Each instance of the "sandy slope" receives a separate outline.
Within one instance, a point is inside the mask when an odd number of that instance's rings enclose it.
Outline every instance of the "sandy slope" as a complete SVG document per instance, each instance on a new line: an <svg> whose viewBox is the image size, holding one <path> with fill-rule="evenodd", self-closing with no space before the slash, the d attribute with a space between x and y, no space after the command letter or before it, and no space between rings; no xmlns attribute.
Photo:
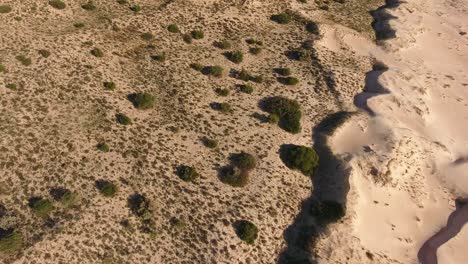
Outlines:
<svg viewBox="0 0 468 264"><path fill-rule="evenodd" d="M468 117L468 72L468 39L464 32L468 31L468 1L411 1L387 12L397 18L389 22L392 28L396 29L396 38L385 42L383 48L376 47L362 38L348 37L348 45L358 53L368 53L388 66L389 71L369 73L367 81L368 86L384 88L389 93L382 93L382 89L362 94L357 103L376 116L357 119L347 124L336 134L333 142L335 152L352 157L350 163L352 170L348 209L354 216L349 222L337 227L336 233L350 238L339 240L335 246L325 241L323 248L331 248L352 241L352 250L368 252L367 259L359 263L418 263L417 254L422 244L446 224L448 216L454 209L454 198L468 195L468 180L466 159L468 138L466 131L466 121ZM462 248L467 239L465 226L457 237L439 249L439 263L459 263L468 257L468 252ZM341 256L337 253L328 255L324 263L338 263ZM357 257L352 255L350 263L357 263Z"/></svg>

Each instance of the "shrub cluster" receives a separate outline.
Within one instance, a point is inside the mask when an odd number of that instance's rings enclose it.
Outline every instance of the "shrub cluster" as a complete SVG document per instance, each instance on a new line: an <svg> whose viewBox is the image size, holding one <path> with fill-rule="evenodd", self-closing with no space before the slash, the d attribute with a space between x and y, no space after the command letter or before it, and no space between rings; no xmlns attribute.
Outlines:
<svg viewBox="0 0 468 264"><path fill-rule="evenodd" d="M309 147L297 145L283 145L280 149L280 157L283 162L288 168L295 169L301 171L304 175L308 176L312 176L314 169L318 166L319 158L315 150Z"/></svg>
<svg viewBox="0 0 468 264"><path fill-rule="evenodd" d="M220 66L216 66L218 65L214 66L207 66L203 67L201 71L204 75L208 75L216 77L221 77L223 73L224 69Z"/></svg>
<svg viewBox="0 0 468 264"><path fill-rule="evenodd" d="M155 97L152 95L148 93L144 92L139 92L137 93L133 93L128 95L127 97L129 101L133 104L135 108L140 109L148 109L153 107L155 102Z"/></svg>
<svg viewBox="0 0 468 264"><path fill-rule="evenodd" d="M285 13L281 13L273 15L269 18L274 21L280 24L286 24L290 23L292 19L290 15Z"/></svg>
<svg viewBox="0 0 468 264"><path fill-rule="evenodd" d="M52 188L50 191L50 194L53 198L56 201L60 202L66 208L75 206L78 202L78 194L75 193L66 188L60 187L56 188Z"/></svg>
<svg viewBox="0 0 468 264"><path fill-rule="evenodd" d="M236 78L245 81L252 81L258 83L262 83L263 81L263 76L261 75L252 75L247 71L244 69L240 70L242 71L233 71L232 75Z"/></svg>
<svg viewBox="0 0 468 264"><path fill-rule="evenodd" d="M215 91L218 95L223 96L228 96L229 94L229 89L223 88L216 88Z"/></svg>
<svg viewBox="0 0 468 264"><path fill-rule="evenodd" d="M216 103L211 103L210 106L213 110L215 110L219 111L223 113L228 113L232 111L230 104L226 103L218 103L214 102Z"/></svg>
<svg viewBox="0 0 468 264"><path fill-rule="evenodd" d="M149 201L144 195L137 193L135 193L130 196L127 201L128 206L133 214L144 219L146 219L150 217L150 205Z"/></svg>
<svg viewBox="0 0 468 264"><path fill-rule="evenodd" d="M287 76L291 75L291 70L288 68L276 68L275 67L274 72L282 76Z"/></svg>
<svg viewBox="0 0 468 264"><path fill-rule="evenodd" d="M315 22L311 21L310 21L306 23L305 28L307 32L318 35L319 34L319 30L318 26Z"/></svg>
<svg viewBox="0 0 468 264"><path fill-rule="evenodd" d="M117 113L116 116L116 121L120 124L124 125L128 125L132 124L132 120L129 117L122 113Z"/></svg>
<svg viewBox="0 0 468 264"><path fill-rule="evenodd" d="M49 3L49 5L57 9L62 9L66 8L66 7L65 3L60 0L50 0Z"/></svg>
<svg viewBox="0 0 468 264"><path fill-rule="evenodd" d="M243 60L243 55L242 51L236 50L237 51L226 52L225 51L224 56L229 60L237 64L241 63Z"/></svg>
<svg viewBox="0 0 468 264"><path fill-rule="evenodd" d="M318 201L316 200L311 203L310 210L310 214L316 217L317 220L322 224L327 224L335 222L339 220L345 216L345 209L344 205L336 201L328 200L322 201Z"/></svg>
<svg viewBox="0 0 468 264"><path fill-rule="evenodd" d="M23 244L23 236L19 232L12 230L6 230L0 229L0 253L4 255L10 255L15 253L20 250Z"/></svg>
<svg viewBox="0 0 468 264"><path fill-rule="evenodd" d="M32 62L31 58L27 57L23 55L19 55L15 57L22 65L27 66L31 65L32 63Z"/></svg>
<svg viewBox="0 0 468 264"><path fill-rule="evenodd" d="M221 41L216 41L214 44L215 47L222 49L230 49L232 46L231 42L227 40L223 40Z"/></svg>
<svg viewBox="0 0 468 264"><path fill-rule="evenodd" d="M115 196L115 195L118 190L117 186L113 183L107 180L97 180L95 183L96 188L97 188L102 195L106 197L111 197Z"/></svg>
<svg viewBox="0 0 468 264"><path fill-rule="evenodd" d="M183 181L190 182L194 181L199 175L195 168L189 166L183 165L182 165L177 168L177 174Z"/></svg>
<svg viewBox="0 0 468 264"><path fill-rule="evenodd" d="M230 165L223 167L220 172L220 178L222 182L235 187L243 187L248 184L250 171L256 167L256 160L254 156L248 153L244 152L239 152L241 153L232 154L229 159L230 159Z"/></svg>
<svg viewBox="0 0 468 264"><path fill-rule="evenodd" d="M235 229L236 233L240 239L244 241L248 244L253 244L257 238L258 236L258 229L255 224L247 220L241 220L236 223L235 224Z"/></svg>
<svg viewBox="0 0 468 264"><path fill-rule="evenodd" d="M53 205L51 201L47 199L45 199L41 197L33 197L29 199L28 205L33 211L36 215L42 218L46 218L53 209Z"/></svg>
<svg viewBox="0 0 468 264"><path fill-rule="evenodd" d="M239 88L241 92L248 94L252 94L254 90L252 86L253 85L247 84L243 84L239 85Z"/></svg>
<svg viewBox="0 0 468 264"><path fill-rule="evenodd" d="M86 3L81 5L82 8L89 11L97 9L96 8L96 4L95 6L94 2L90 1Z"/></svg>
<svg viewBox="0 0 468 264"><path fill-rule="evenodd" d="M301 111L300 106L297 101L293 100L280 96L276 96L274 97L270 97L265 99L261 102L261 106L263 110L271 114L276 114L279 118L279 126L286 131L295 134L300 132L301 128L300 120L302 115Z"/></svg>
<svg viewBox="0 0 468 264"><path fill-rule="evenodd" d="M296 85L300 82L299 81L297 78L293 77L280 77L279 76L278 81L281 83L285 85L292 85L290 86Z"/></svg>

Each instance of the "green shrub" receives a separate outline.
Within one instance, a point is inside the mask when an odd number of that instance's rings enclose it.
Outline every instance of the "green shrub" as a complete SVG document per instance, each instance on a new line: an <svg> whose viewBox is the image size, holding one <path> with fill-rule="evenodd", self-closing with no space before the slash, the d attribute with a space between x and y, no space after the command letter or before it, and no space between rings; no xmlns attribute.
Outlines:
<svg viewBox="0 0 468 264"><path fill-rule="evenodd" d="M150 56L152 60L154 60L160 62L164 62L166 60L166 56L165 52L162 52L162 53L154 55L152 55Z"/></svg>
<svg viewBox="0 0 468 264"><path fill-rule="evenodd" d="M319 158L315 150L309 147L296 145L283 145L280 149L280 157L283 162L288 168L295 169L300 171L307 176L311 176L314 170L318 166Z"/></svg>
<svg viewBox="0 0 468 264"><path fill-rule="evenodd" d="M190 182L194 181L199 175L196 170L195 168L188 166L182 165L177 168L177 174L183 181Z"/></svg>
<svg viewBox="0 0 468 264"><path fill-rule="evenodd" d="M190 67L195 70L197 71L201 71L200 72L204 69L204 66L201 64L197 63L193 63L189 65L191 66Z"/></svg>
<svg viewBox="0 0 468 264"><path fill-rule="evenodd" d="M95 183L96 188L97 188L102 195L106 197L114 197L118 190L117 186L113 183L109 181L105 180L97 180Z"/></svg>
<svg viewBox="0 0 468 264"><path fill-rule="evenodd" d="M311 203L310 210L310 214L316 217L318 221L322 224L326 224L338 221L340 219L345 216L345 208L340 202L330 200L320 201L315 200Z"/></svg>
<svg viewBox="0 0 468 264"><path fill-rule="evenodd" d="M224 69L220 66L207 66L203 67L203 68L201 72L205 75L208 75L216 77L221 77L223 73Z"/></svg>
<svg viewBox="0 0 468 264"><path fill-rule="evenodd" d="M223 41L218 41L214 43L214 46L221 49L230 49L232 46L231 42L227 40L221 40Z"/></svg>
<svg viewBox="0 0 468 264"><path fill-rule="evenodd" d="M141 6L136 4L135 4L131 6L130 5L129 9L134 12L136 13L140 11L141 11Z"/></svg>
<svg viewBox="0 0 468 264"><path fill-rule="evenodd" d="M113 82L103 82L103 86L105 90L115 90L116 86L117 85Z"/></svg>
<svg viewBox="0 0 468 264"><path fill-rule="evenodd" d="M223 88L216 88L215 91L218 95L223 96L228 96L229 94L229 89Z"/></svg>
<svg viewBox="0 0 468 264"><path fill-rule="evenodd" d="M104 142L101 142L97 144L96 147L99 150L103 152L109 152L110 148L109 145Z"/></svg>
<svg viewBox="0 0 468 264"><path fill-rule="evenodd" d="M172 33L179 33L180 31L177 25L175 24L170 24L169 26L168 24L167 30Z"/></svg>
<svg viewBox="0 0 468 264"><path fill-rule="evenodd" d="M74 23L73 26L76 28L81 28L85 27L85 24L81 22L76 22L78 23Z"/></svg>
<svg viewBox="0 0 468 264"><path fill-rule="evenodd" d="M241 51L237 50L238 51L226 52L224 53L225 57L231 61L238 64L239 62L240 64L243 60L243 53Z"/></svg>
<svg viewBox="0 0 468 264"><path fill-rule="evenodd" d="M23 55L19 55L15 57L22 65L27 66L31 65L32 63L32 62L31 58L29 58Z"/></svg>
<svg viewBox="0 0 468 264"><path fill-rule="evenodd" d="M184 34L183 37L184 42L188 43L186 44L191 44L193 40L192 35L190 34Z"/></svg>
<svg viewBox="0 0 468 264"><path fill-rule="evenodd" d="M43 49L39 50L38 52L42 57L47 58L52 54L48 51Z"/></svg>
<svg viewBox="0 0 468 264"><path fill-rule="evenodd" d="M228 113L232 111L231 106L227 103L211 103L210 105L213 110L215 110L219 111L223 113Z"/></svg>
<svg viewBox="0 0 468 264"><path fill-rule="evenodd" d="M213 149L217 147L218 145L218 141L214 139L211 139L207 137L203 137L202 140L203 145L209 148Z"/></svg>
<svg viewBox="0 0 468 264"><path fill-rule="evenodd" d="M79 200L79 198L78 194L72 192L68 189L60 187L58 188L53 188L50 190L50 194L54 199L56 201L60 202L64 207L69 208L74 206L78 204Z"/></svg>
<svg viewBox="0 0 468 264"><path fill-rule="evenodd" d="M278 115L274 114L269 114L268 118L268 122L272 124L277 124L279 123L279 119Z"/></svg>
<svg viewBox="0 0 468 264"><path fill-rule="evenodd" d="M252 39L247 39L246 42L247 43L250 45L257 45L262 46L263 44L264 43L260 40Z"/></svg>
<svg viewBox="0 0 468 264"><path fill-rule="evenodd" d="M261 53L262 49L263 48L257 47L251 47L250 49L249 47L249 52L254 55L257 55Z"/></svg>
<svg viewBox="0 0 468 264"><path fill-rule="evenodd" d="M250 81L252 77L249 72L244 69L243 69L239 72L237 72L235 77L238 79L242 80L243 81Z"/></svg>
<svg viewBox="0 0 468 264"><path fill-rule="evenodd" d="M8 13L12 11L12 9L10 5L0 5L0 14L3 14Z"/></svg>
<svg viewBox="0 0 468 264"><path fill-rule="evenodd" d="M94 56L99 58L104 56L104 53L98 48L93 48L90 53Z"/></svg>
<svg viewBox="0 0 468 264"><path fill-rule="evenodd" d="M116 121L120 124L124 125L128 125L132 124L132 120L129 117L122 113L118 113L117 115L116 113Z"/></svg>
<svg viewBox="0 0 468 264"><path fill-rule="evenodd" d="M17 90L17 85L13 83L7 83L5 86L6 88L14 91Z"/></svg>
<svg viewBox="0 0 468 264"><path fill-rule="evenodd" d="M241 220L236 223L235 224L235 229L236 233L240 239L244 241L248 244L253 244L257 238L258 236L258 229L255 224L247 220Z"/></svg>
<svg viewBox="0 0 468 264"><path fill-rule="evenodd" d="M319 29L316 23L312 21L310 21L306 23L305 27L306 31L308 31L310 33L318 35L319 33Z"/></svg>
<svg viewBox="0 0 468 264"><path fill-rule="evenodd" d="M252 76L251 75L250 80L256 83L262 83L263 81L263 77L262 75L258 75L256 76Z"/></svg>
<svg viewBox="0 0 468 264"><path fill-rule="evenodd" d="M50 2L49 0L49 5L57 9L62 9L66 8L66 7L65 3L59 0L51 0Z"/></svg>
<svg viewBox="0 0 468 264"><path fill-rule="evenodd" d="M273 15L269 18L272 18L270 19L280 24L286 24L290 23L292 19L290 15L285 13L281 13L279 14Z"/></svg>
<svg viewBox="0 0 468 264"><path fill-rule="evenodd" d="M247 170L242 170L236 167L232 166L227 166L223 168L222 168L220 172L220 180L224 183L229 185L233 187L243 187L247 185L249 180L249 174Z"/></svg>
<svg viewBox="0 0 468 264"><path fill-rule="evenodd" d="M133 104L135 108L140 109L148 109L153 107L155 102L155 97L152 95L148 93L144 92L139 92L137 93L133 93L128 95L127 97L129 101Z"/></svg>
<svg viewBox="0 0 468 264"><path fill-rule="evenodd" d="M287 52L289 58L295 60L300 61L304 61L310 58L310 54L311 55L309 51L305 49L301 48L302 49L297 49L291 50Z"/></svg>
<svg viewBox="0 0 468 264"><path fill-rule="evenodd" d="M241 84L243 85L239 85L240 91L244 93L249 94L253 93L253 89L254 90L252 86L249 84Z"/></svg>
<svg viewBox="0 0 468 264"><path fill-rule="evenodd" d="M82 8L89 11L97 9L96 8L96 4L95 6L94 2L90 1L86 3L81 5Z"/></svg>
<svg viewBox="0 0 468 264"><path fill-rule="evenodd" d="M15 253L20 250L23 245L23 236L18 232L12 230L8 230L6 231L2 231L0 235L0 254L5 255L10 255Z"/></svg>
<svg viewBox="0 0 468 264"><path fill-rule="evenodd" d="M174 217L172 217L170 221L171 226L176 229L180 231L181 230L185 229L186 225L186 223L181 219Z"/></svg>
<svg viewBox="0 0 468 264"><path fill-rule="evenodd" d="M256 160L254 156L248 153L242 151L242 152L230 155L230 160L232 165L244 171L249 171L255 168L256 166Z"/></svg>
<svg viewBox="0 0 468 264"><path fill-rule="evenodd" d="M287 76L291 75L291 70L288 68L278 68L274 69L274 72L282 76Z"/></svg>
<svg viewBox="0 0 468 264"><path fill-rule="evenodd" d="M0 64L0 73L2 73L6 72L6 67L2 64Z"/></svg>
<svg viewBox="0 0 468 264"><path fill-rule="evenodd" d="M117 0L117 3L121 5L127 4L128 2L128 0Z"/></svg>
<svg viewBox="0 0 468 264"><path fill-rule="evenodd" d="M42 218L46 218L53 209L53 206L51 201L47 199L44 199L40 197L34 197L29 200L29 206L33 211L36 215Z"/></svg>
<svg viewBox="0 0 468 264"><path fill-rule="evenodd" d="M277 79L279 80L279 82L286 85L296 85L300 82L299 81L297 78L293 77L281 77Z"/></svg>
<svg viewBox="0 0 468 264"><path fill-rule="evenodd" d="M204 32L201 30L193 30L192 32L191 30L191 35L193 39L199 40L204 38Z"/></svg>
<svg viewBox="0 0 468 264"><path fill-rule="evenodd" d="M261 104L264 111L268 112L268 113L277 115L280 119L279 124L281 128L288 132L293 133L299 133L301 129L300 121L302 114L299 104L294 100L279 96L274 97L265 98Z"/></svg>
<svg viewBox="0 0 468 264"><path fill-rule="evenodd" d="M149 32L144 32L146 33L141 34L141 36L140 36L143 40L148 41L152 40L154 38L153 34Z"/></svg>
<svg viewBox="0 0 468 264"><path fill-rule="evenodd" d="M150 213L150 206L149 201L145 196L141 194L135 193L129 197L127 202L130 209L132 213L138 217L144 218L144 219L149 217Z"/></svg>

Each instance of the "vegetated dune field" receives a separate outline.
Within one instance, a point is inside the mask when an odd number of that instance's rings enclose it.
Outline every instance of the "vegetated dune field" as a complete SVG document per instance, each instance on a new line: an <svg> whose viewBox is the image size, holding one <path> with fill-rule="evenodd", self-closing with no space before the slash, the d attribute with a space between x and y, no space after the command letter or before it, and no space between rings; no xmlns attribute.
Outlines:
<svg viewBox="0 0 468 264"><path fill-rule="evenodd" d="M0 263L320 263L417 263L417 254L424 241L441 228L454 208L454 198L464 193L466 185L446 178L442 168L461 174L461 168L447 161L459 160L464 167L463 151L455 142L466 143L465 137L434 128L433 120L443 120L448 114L440 109L444 103L430 98L450 98L463 103L465 95L435 94L442 79L465 86L468 82L456 63L444 77L428 74L438 70L433 62L424 64L420 46L441 32L424 26L446 19L456 4L415 1L410 3L376 0L93 0L3 0L0 7ZM463 20L450 20L449 27L463 26L456 34L437 42L442 50L444 41L458 42L456 55L467 51ZM448 262L454 250L464 244L452 239L441 253ZM421 90L422 78L426 77L433 90ZM467 16L461 4L457 16ZM435 9L447 12L437 18ZM463 105L453 111L467 111ZM450 54L454 60L466 58Z"/></svg>

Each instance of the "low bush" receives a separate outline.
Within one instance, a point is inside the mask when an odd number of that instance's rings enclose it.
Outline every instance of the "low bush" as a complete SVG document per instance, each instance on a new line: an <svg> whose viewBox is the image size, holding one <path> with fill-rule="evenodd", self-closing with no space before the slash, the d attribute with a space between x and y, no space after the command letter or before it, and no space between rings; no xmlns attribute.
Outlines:
<svg viewBox="0 0 468 264"><path fill-rule="evenodd" d="M78 23L74 23L73 26L76 28L81 28L85 27L85 24L81 22L76 22Z"/></svg>
<svg viewBox="0 0 468 264"><path fill-rule="evenodd" d="M99 58L104 56L103 50L102 52L99 48L93 48L90 52L92 55Z"/></svg>
<svg viewBox="0 0 468 264"><path fill-rule="evenodd" d="M53 209L53 205L51 201L47 199L43 199L42 197L32 197L29 201L28 205L33 211L36 215L42 218L46 218Z"/></svg>
<svg viewBox="0 0 468 264"><path fill-rule="evenodd" d="M117 186L113 183L109 181L105 180L97 180L95 183L96 188L97 188L102 195L106 197L114 197L118 190Z"/></svg>
<svg viewBox="0 0 468 264"><path fill-rule="evenodd" d="M183 181L190 182L194 181L199 175L196 170L195 168L188 166L182 165L177 168L177 174Z"/></svg>
<svg viewBox="0 0 468 264"><path fill-rule="evenodd" d="M104 142L101 142L97 144L96 147L99 150L103 152L109 152L110 148L109 145Z"/></svg>
<svg viewBox="0 0 468 264"><path fill-rule="evenodd" d="M255 168L256 166L256 160L254 156L248 153L242 151L242 152L234 154L231 155L229 159L230 159L232 165L240 169L240 170L249 171Z"/></svg>
<svg viewBox="0 0 468 264"><path fill-rule="evenodd" d="M184 34L183 37L184 42L188 43L186 44L191 44L193 40L192 35L190 34Z"/></svg>
<svg viewBox="0 0 468 264"><path fill-rule="evenodd" d="M155 102L155 97L152 95L148 93L144 92L139 92L137 93L133 93L128 95L127 97L129 101L133 104L135 108L140 109L148 109L153 107Z"/></svg>
<svg viewBox="0 0 468 264"><path fill-rule="evenodd" d="M305 28L307 32L318 35L319 33L319 29L316 23L312 21L310 21L306 23Z"/></svg>
<svg viewBox="0 0 468 264"><path fill-rule="evenodd" d="M72 192L68 189L60 187L58 188L53 188L50 190L50 194L53 198L56 201L60 202L64 207L68 208L77 205L79 198L77 194Z"/></svg>
<svg viewBox="0 0 468 264"><path fill-rule="evenodd" d="M297 78L293 77L280 77L279 76L278 81L281 83L285 85L289 85L291 86L296 85L300 82L299 81Z"/></svg>
<svg viewBox="0 0 468 264"><path fill-rule="evenodd" d="M227 113L232 112L231 106L227 103L211 103L210 105L213 110L215 110L219 111L223 113Z"/></svg>
<svg viewBox="0 0 468 264"><path fill-rule="evenodd" d="M238 51L226 52L225 51L224 56L229 60L233 62L238 64L242 62L243 60L243 53L241 51L237 50Z"/></svg>
<svg viewBox="0 0 468 264"><path fill-rule="evenodd" d="M201 71L204 75L208 75L216 77L221 77L223 74L224 69L220 66L205 66Z"/></svg>
<svg viewBox="0 0 468 264"><path fill-rule="evenodd" d="M167 30L172 33L179 33L180 31L177 25L175 24L170 24L169 26L168 24Z"/></svg>
<svg viewBox="0 0 468 264"><path fill-rule="evenodd" d="M95 6L94 2L90 1L86 3L81 5L82 8L86 10L91 11L96 9L96 4Z"/></svg>
<svg viewBox="0 0 468 264"><path fill-rule="evenodd" d="M13 83L7 83L5 86L6 88L11 90L16 91L17 89L17 85Z"/></svg>
<svg viewBox="0 0 468 264"><path fill-rule="evenodd" d="M193 30L192 32L191 30L191 35L193 39L199 40L204 38L204 32L201 30Z"/></svg>
<svg viewBox="0 0 468 264"><path fill-rule="evenodd" d="M136 4L132 5L129 7L130 10L136 13L141 11L141 6Z"/></svg>
<svg viewBox="0 0 468 264"><path fill-rule="evenodd" d="M310 58L310 51L302 48L300 49L294 49L287 52L287 56L291 59L299 61L304 61Z"/></svg>
<svg viewBox="0 0 468 264"><path fill-rule="evenodd" d="M296 145L283 145L280 149L280 157L283 162L288 168L295 169L301 171L304 175L308 176L312 176L314 169L318 166L319 158L315 150L309 147Z"/></svg>
<svg viewBox="0 0 468 264"><path fill-rule="evenodd" d="M22 248L23 244L23 236L19 232L12 230L0 230L0 253L3 255L9 255L13 254L17 252Z"/></svg>
<svg viewBox="0 0 468 264"><path fill-rule="evenodd" d="M129 117L122 113L118 113L117 115L116 113L116 121L120 124L124 125L128 125L132 124L132 120Z"/></svg>
<svg viewBox="0 0 468 264"><path fill-rule="evenodd" d="M103 82L103 86L105 90L115 90L116 86L117 85L113 82Z"/></svg>
<svg viewBox="0 0 468 264"><path fill-rule="evenodd" d="M244 93L248 94L252 94L254 90L252 86L249 84L242 84L240 85L239 86L239 90Z"/></svg>
<svg viewBox="0 0 468 264"><path fill-rule="evenodd" d="M162 53L154 55L152 55L149 57L153 60L160 62L164 62L166 60L166 56L165 52L162 52Z"/></svg>
<svg viewBox="0 0 468 264"><path fill-rule="evenodd" d="M58 9L62 9L66 8L66 4L60 0L51 0L50 2L49 0L49 5L53 7L54 8Z"/></svg>
<svg viewBox="0 0 468 264"><path fill-rule="evenodd" d="M288 68L276 68L275 67L274 72L282 76L287 76L291 75L291 70Z"/></svg>
<svg viewBox="0 0 468 264"><path fill-rule="evenodd" d="M143 40L148 41L152 40L154 38L153 34L149 32L144 32L146 33L141 34L141 36L140 36Z"/></svg>
<svg viewBox="0 0 468 264"><path fill-rule="evenodd" d="M27 57L23 55L19 55L15 57L22 65L27 66L31 65L32 63L32 62L31 58Z"/></svg>
<svg viewBox="0 0 468 264"><path fill-rule="evenodd" d="M209 148L213 149L217 147L218 145L218 141L214 139L211 139L207 137L203 137L202 140L203 145Z"/></svg>
<svg viewBox="0 0 468 264"><path fill-rule="evenodd" d="M317 220L322 224L326 224L335 222L339 220L345 216L345 209L344 205L336 201L328 200L322 201L318 201L316 200L311 203L310 210L310 214L316 217Z"/></svg>
<svg viewBox="0 0 468 264"><path fill-rule="evenodd" d="M258 237L258 229L255 224L247 220L240 220L234 224L235 229L236 233L240 239L244 241L248 244L254 244L255 241Z"/></svg>
<svg viewBox="0 0 468 264"><path fill-rule="evenodd" d="M0 64L0 73L2 73L6 72L6 67L2 64Z"/></svg>
<svg viewBox="0 0 468 264"><path fill-rule="evenodd" d="M279 122L279 126L286 131L294 134L300 132L301 128L300 121L302 114L299 104L294 100L279 96L274 97L270 97L265 99L261 102L261 106L263 110L271 114L274 114L278 116L280 120Z"/></svg>
<svg viewBox="0 0 468 264"><path fill-rule="evenodd" d="M229 89L223 88L216 88L215 91L218 95L223 96L228 96L229 94Z"/></svg>
<svg viewBox="0 0 468 264"><path fill-rule="evenodd" d="M42 57L47 58L52 54L48 51L43 49L39 50L38 52Z"/></svg>
<svg viewBox="0 0 468 264"><path fill-rule="evenodd" d="M0 14L3 14L8 13L12 11L12 9L10 5L0 5Z"/></svg>
<svg viewBox="0 0 468 264"><path fill-rule="evenodd" d="M149 201L144 195L137 193L130 195L127 201L128 206L133 214L144 219L148 219L150 216L150 205Z"/></svg>
<svg viewBox="0 0 468 264"><path fill-rule="evenodd" d="M253 48L249 48L249 52L254 55L257 55L261 53L262 49L263 48L257 47L251 47Z"/></svg>
<svg viewBox="0 0 468 264"><path fill-rule="evenodd" d="M277 124L279 123L279 119L278 115L274 114L269 114L268 118L268 122L272 124Z"/></svg>
<svg viewBox="0 0 468 264"><path fill-rule="evenodd" d="M251 39L246 39L246 43L248 43L250 45L255 45L262 46L263 44L264 43L260 40L258 40L250 38Z"/></svg>
<svg viewBox="0 0 468 264"><path fill-rule="evenodd" d="M220 180L224 183L229 185L233 187L243 187L247 185L249 180L249 175L248 171L244 170L242 170L234 166L225 166L227 167L223 167L220 171Z"/></svg>
<svg viewBox="0 0 468 264"><path fill-rule="evenodd" d="M232 46L231 42L227 40L221 40L223 41L218 41L214 43L214 46L221 49L230 49Z"/></svg>
<svg viewBox="0 0 468 264"><path fill-rule="evenodd" d="M285 13L281 13L279 14L273 15L269 18L272 18L270 19L280 24L286 24L290 23L292 19L290 15Z"/></svg>

